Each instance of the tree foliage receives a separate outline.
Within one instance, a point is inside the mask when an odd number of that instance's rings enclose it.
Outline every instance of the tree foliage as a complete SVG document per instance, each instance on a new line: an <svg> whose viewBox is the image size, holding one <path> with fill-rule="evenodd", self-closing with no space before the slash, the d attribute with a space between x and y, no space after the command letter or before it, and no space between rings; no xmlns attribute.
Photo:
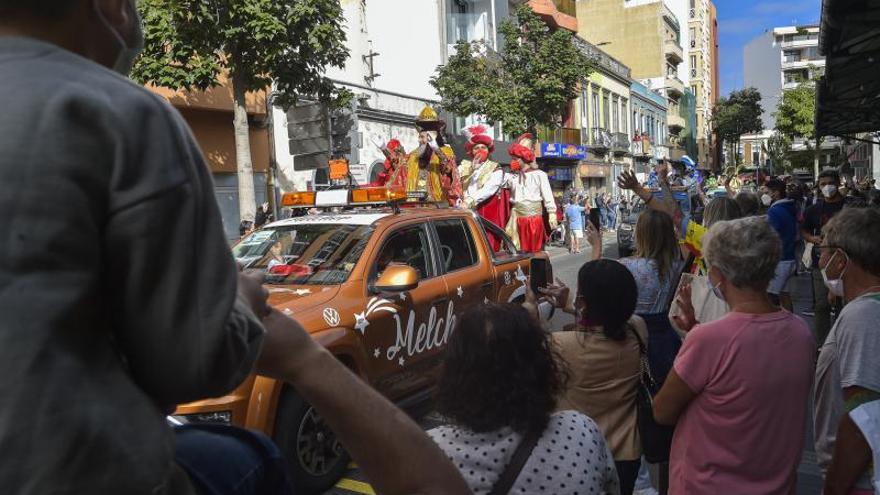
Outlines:
<svg viewBox="0 0 880 495"><path fill-rule="evenodd" d="M776 121L776 130L792 140L799 138L810 140L815 140L815 103L816 93L815 86L808 82L802 82L795 88L784 91L780 99L774 116Z"/></svg>
<svg viewBox="0 0 880 495"><path fill-rule="evenodd" d="M756 88L751 87L742 90L734 91L726 98L721 98L717 104L713 113L713 126L720 138L726 142L738 142L741 135L760 132L764 129L761 119L763 111L760 102L762 97Z"/></svg>
<svg viewBox="0 0 880 495"><path fill-rule="evenodd" d="M771 159L776 172L780 172L784 171L790 173L792 169L787 161L788 156L791 149L791 140L786 136L778 132L771 135L763 146L764 153Z"/></svg>
<svg viewBox="0 0 880 495"><path fill-rule="evenodd" d="M343 103L349 95L336 88L323 74L326 66L342 67L348 56L342 22L342 10L338 0L141 0L139 4L145 27L145 48L133 73L133 79L175 89L205 89L219 85L221 75L227 72L246 91L263 90L276 81L282 105L291 104L299 94L317 97L324 101Z"/></svg>
<svg viewBox="0 0 880 495"><path fill-rule="evenodd" d="M592 61L576 44L572 33L561 29L553 31L526 3L517 8L514 22L507 20L501 23L499 30L504 40L501 53L495 53L480 42L459 41L456 45L456 53L450 57L447 64L439 67L431 82L440 95L442 108L459 115L480 115L491 123L502 122L505 133L514 135L527 131L534 131L538 125L558 127L567 103L578 96L579 83L592 73Z"/></svg>

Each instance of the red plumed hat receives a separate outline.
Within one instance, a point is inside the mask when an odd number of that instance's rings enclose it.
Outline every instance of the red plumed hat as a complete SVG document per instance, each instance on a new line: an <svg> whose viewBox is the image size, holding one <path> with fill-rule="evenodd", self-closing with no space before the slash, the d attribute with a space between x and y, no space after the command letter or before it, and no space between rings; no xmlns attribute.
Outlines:
<svg viewBox="0 0 880 495"><path fill-rule="evenodd" d="M487 132L489 128L487 126L480 124L467 128L465 133L471 146L479 144L485 145L488 148L490 152L494 151L494 140Z"/></svg>
<svg viewBox="0 0 880 495"><path fill-rule="evenodd" d="M508 152L510 156L515 157L520 159L526 163L532 163L535 159L535 155L533 151L527 147L522 145L518 143L514 143L508 148Z"/></svg>
<svg viewBox="0 0 880 495"><path fill-rule="evenodd" d="M402 145L401 144L399 140L393 138L386 143L386 148L390 151L395 151L399 149L403 151Z"/></svg>

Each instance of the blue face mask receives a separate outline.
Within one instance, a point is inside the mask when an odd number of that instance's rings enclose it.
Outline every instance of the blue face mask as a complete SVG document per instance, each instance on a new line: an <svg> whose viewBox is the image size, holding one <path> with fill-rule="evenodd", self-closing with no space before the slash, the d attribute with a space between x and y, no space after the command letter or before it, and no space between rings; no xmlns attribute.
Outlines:
<svg viewBox="0 0 880 495"><path fill-rule="evenodd" d="M707 285L716 297L722 301L726 301L722 292L720 289L720 283L717 285L713 285L710 278L707 275L706 280Z"/></svg>

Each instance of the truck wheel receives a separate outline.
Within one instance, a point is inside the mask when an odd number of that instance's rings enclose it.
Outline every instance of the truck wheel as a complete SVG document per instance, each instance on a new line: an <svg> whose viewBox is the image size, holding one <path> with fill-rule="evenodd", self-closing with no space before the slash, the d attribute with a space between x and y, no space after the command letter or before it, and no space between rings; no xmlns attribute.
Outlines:
<svg viewBox="0 0 880 495"><path fill-rule="evenodd" d="M282 393L279 402L274 433L274 439L287 460L288 471L296 494L319 494L333 487L346 472L350 457L334 433L311 405L306 402L292 389L286 388Z"/></svg>

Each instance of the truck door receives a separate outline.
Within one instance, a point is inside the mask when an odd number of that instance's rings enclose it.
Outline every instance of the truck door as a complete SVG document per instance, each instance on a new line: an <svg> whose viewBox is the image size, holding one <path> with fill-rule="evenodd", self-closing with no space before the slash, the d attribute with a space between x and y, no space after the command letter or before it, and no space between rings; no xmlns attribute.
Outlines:
<svg viewBox="0 0 880 495"><path fill-rule="evenodd" d="M492 260L494 283L494 298L490 296L491 300L498 302L511 302L525 296L525 285L528 281L528 260L530 256L519 252L505 232L495 225L479 217L479 225L487 251L490 255ZM491 232L494 237L501 240L499 248L495 251L489 242L486 232Z"/></svg>
<svg viewBox="0 0 880 495"><path fill-rule="evenodd" d="M433 221L440 253L439 260L450 295L449 314L459 315L466 308L474 304L480 304L494 300L495 284L491 258L486 250L478 248L475 233L479 233L473 219L463 218L452 218Z"/></svg>
<svg viewBox="0 0 880 495"><path fill-rule="evenodd" d="M376 387L393 399L411 390L425 386L431 380L425 370L432 366L431 360L439 358L438 353L445 345L448 334L446 312L450 300L446 284L435 263L437 249L433 246L427 223L398 226L386 235L372 262L367 286L368 292L361 312L356 314L356 329L362 336ZM370 289L382 271L391 263L405 264L414 267L419 275L419 286L413 290L394 294L378 293Z"/></svg>

